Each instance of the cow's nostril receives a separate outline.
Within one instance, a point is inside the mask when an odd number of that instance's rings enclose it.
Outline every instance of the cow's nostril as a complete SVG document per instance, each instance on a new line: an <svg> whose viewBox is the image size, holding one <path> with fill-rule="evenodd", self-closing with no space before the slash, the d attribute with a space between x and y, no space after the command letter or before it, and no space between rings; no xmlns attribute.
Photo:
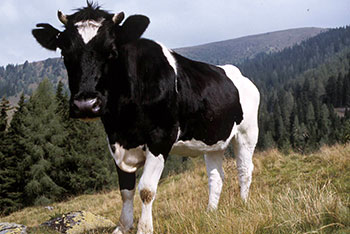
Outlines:
<svg viewBox="0 0 350 234"><path fill-rule="evenodd" d="M101 100L97 98L95 98L94 100L93 98L92 106L92 110L94 113L98 113L100 111L101 107Z"/></svg>
<svg viewBox="0 0 350 234"><path fill-rule="evenodd" d="M85 116L87 117L96 116L100 114L102 107L102 102L100 98L90 98L92 99L74 100L73 102L72 111L78 116Z"/></svg>

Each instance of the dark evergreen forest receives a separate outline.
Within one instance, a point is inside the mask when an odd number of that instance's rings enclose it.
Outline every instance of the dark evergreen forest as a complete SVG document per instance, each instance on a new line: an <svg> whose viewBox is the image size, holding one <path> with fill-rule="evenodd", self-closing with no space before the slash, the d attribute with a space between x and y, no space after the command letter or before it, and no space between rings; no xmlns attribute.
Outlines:
<svg viewBox="0 0 350 234"><path fill-rule="evenodd" d="M350 103L350 26L327 31L279 53L271 54L260 54L254 58L239 65L244 75L251 78L257 85L261 93L261 101L259 123L260 130L258 148L263 149L277 147L284 151L297 151L306 153L317 149L325 144L344 143L350 141L350 115L349 111Z"/></svg>
<svg viewBox="0 0 350 234"><path fill-rule="evenodd" d="M36 205L45 205L80 194L115 188L117 184L117 177L114 162L108 151L104 129L100 122L84 122L68 118L68 95L66 89L65 71L60 59L49 59L43 62L20 65L9 65L5 68L0 67L0 96L3 96L0 105L0 214L7 214L27 206ZM238 65L244 75L252 79L261 91L261 102L259 120L260 130L258 150L263 150L275 147L285 152L294 151L305 153L316 150L323 145L331 145L337 143L345 143L350 141L350 26L326 31L310 39L278 53L267 54L263 53ZM184 160L179 157L169 157L164 175L173 172L179 172L189 166L190 160ZM6 97L17 95L21 93L19 103L12 107ZM33 81L44 76L48 77L38 84L33 86Z"/></svg>
<svg viewBox="0 0 350 234"><path fill-rule="evenodd" d="M116 184L116 177L113 158L107 152L103 126L98 122L86 123L68 118L68 97L63 91L63 84L59 83L55 94L53 87L49 80L45 79L28 100L22 95L9 126L6 126L7 116L5 110L10 108L8 102L3 98L1 104L1 129L0 142L1 146L0 159L1 166L0 179L0 208L5 214L23 207L31 205L44 205L73 195L92 192L110 188Z"/></svg>
<svg viewBox="0 0 350 234"><path fill-rule="evenodd" d="M59 201L75 195L117 188L117 176L115 164L108 150L106 136L101 121L85 122L69 118L68 109L68 96L64 89L63 83L59 81L56 92L48 79L44 79L33 94L27 101L23 93L9 125L8 113L12 108L6 98L2 98L0 105L0 196L0 214L8 214L25 206L38 205L46 205L55 201ZM170 172L175 173L180 172L190 165L189 161L182 163L182 159L176 156L170 159L164 171L163 176L167 176Z"/></svg>

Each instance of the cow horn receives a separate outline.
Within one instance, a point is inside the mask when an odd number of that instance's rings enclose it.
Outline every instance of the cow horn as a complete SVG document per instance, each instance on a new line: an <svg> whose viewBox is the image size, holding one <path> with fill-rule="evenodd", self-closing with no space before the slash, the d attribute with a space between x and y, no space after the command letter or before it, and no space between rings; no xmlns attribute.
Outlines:
<svg viewBox="0 0 350 234"><path fill-rule="evenodd" d="M67 16L60 11L58 11L58 17L61 22L65 25L69 22L68 21Z"/></svg>
<svg viewBox="0 0 350 234"><path fill-rule="evenodd" d="M120 13L115 14L112 19L115 24L117 24L121 23L124 18L125 17L124 12L120 12Z"/></svg>

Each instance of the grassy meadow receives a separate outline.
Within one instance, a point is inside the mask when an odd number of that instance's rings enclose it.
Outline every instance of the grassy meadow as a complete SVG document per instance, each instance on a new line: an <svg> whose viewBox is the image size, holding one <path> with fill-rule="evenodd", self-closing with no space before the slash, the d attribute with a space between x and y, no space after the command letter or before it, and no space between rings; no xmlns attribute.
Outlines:
<svg viewBox="0 0 350 234"><path fill-rule="evenodd" d="M202 158L193 159L193 168L181 174L169 176L161 181L153 208L154 225L155 233L216 233L220 234L229 233L350 233L350 145L338 145L331 147L323 147L320 151L307 155L292 153L285 155L275 150L256 153L254 159L255 170L248 203L243 203L240 199L235 160L231 158L226 159L224 165L226 178L218 210L214 212L207 212L208 190L205 166ZM6 217L1 217L0 222L14 222L27 225L30 233L56 233L38 226L46 220L71 211L85 210L105 217L117 223L121 209L121 198L118 190L91 195L85 195L73 198L65 202L53 204L54 210L50 211L42 207L30 207ZM141 203L139 196L135 196L135 227L140 215ZM92 230L90 233L111 233L113 229Z"/></svg>

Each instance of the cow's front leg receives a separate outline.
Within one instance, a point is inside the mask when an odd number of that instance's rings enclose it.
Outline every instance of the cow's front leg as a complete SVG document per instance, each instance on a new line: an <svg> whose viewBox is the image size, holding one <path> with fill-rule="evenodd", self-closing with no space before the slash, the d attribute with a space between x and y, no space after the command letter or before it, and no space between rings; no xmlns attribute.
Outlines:
<svg viewBox="0 0 350 234"><path fill-rule="evenodd" d="M113 234L123 234L129 232L133 227L133 205L135 189L135 177L136 179L135 173L129 173L122 171L117 165L117 170L118 174L120 190L122 198L123 205L118 227L114 230Z"/></svg>
<svg viewBox="0 0 350 234"><path fill-rule="evenodd" d="M143 172L139 184L139 191L142 202L142 210L140 219L138 225L138 229L137 233L140 234L151 233L153 232L152 209L152 205L156 195L158 183L162 173L164 166L164 159L163 155L154 156L148 149L146 155L146 159Z"/></svg>

